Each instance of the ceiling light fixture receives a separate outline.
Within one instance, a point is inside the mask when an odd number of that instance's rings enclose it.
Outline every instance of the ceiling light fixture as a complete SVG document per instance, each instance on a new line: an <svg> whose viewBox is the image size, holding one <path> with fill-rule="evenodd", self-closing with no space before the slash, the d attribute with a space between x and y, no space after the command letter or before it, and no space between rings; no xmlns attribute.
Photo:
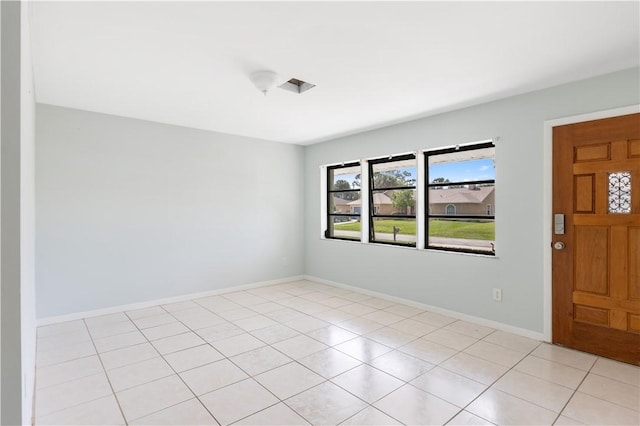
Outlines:
<svg viewBox="0 0 640 426"><path fill-rule="evenodd" d="M275 86L278 75L275 72L266 70L254 71L250 76L250 79L258 90L259 90L266 96L268 91Z"/></svg>

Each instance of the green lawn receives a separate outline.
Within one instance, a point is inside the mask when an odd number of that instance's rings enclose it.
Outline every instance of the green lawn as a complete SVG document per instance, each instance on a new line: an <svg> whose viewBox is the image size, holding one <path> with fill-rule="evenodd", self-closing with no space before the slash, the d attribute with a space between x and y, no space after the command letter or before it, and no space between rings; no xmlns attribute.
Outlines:
<svg viewBox="0 0 640 426"><path fill-rule="evenodd" d="M495 225L492 221L487 223L479 222L447 221L436 220L430 221L430 236L435 237L460 238L470 239L487 240L495 240ZM376 232L385 233L393 233L393 227L396 226L400 228L399 234L415 235L416 231L416 225L415 221L388 220L379 220L375 222L375 228ZM354 222L350 223L335 224L335 230L356 231L360 231L360 222Z"/></svg>
<svg viewBox="0 0 640 426"><path fill-rule="evenodd" d="M356 231L360 232L361 228L359 220L358 222L354 222L344 223L335 224L334 229L337 230L352 231Z"/></svg>
<svg viewBox="0 0 640 426"><path fill-rule="evenodd" d="M493 241L495 238L495 222L474 222L454 221L432 220L430 223L429 230L430 236L436 237L457 238L484 240L489 240Z"/></svg>
<svg viewBox="0 0 640 426"><path fill-rule="evenodd" d="M377 220L375 223L375 228L376 232L393 234L393 227L396 226L401 229L398 234L415 235L416 231L416 225L415 221L387 220ZM335 224L335 230L356 231L361 231L360 222L354 222L350 223Z"/></svg>

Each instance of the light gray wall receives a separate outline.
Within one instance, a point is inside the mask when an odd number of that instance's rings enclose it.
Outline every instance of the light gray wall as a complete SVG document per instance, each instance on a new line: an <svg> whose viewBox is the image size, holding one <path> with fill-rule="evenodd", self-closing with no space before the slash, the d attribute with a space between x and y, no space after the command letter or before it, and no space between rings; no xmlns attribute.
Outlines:
<svg viewBox="0 0 640 426"><path fill-rule="evenodd" d="M2 116L0 161L1 229L1 316L1 351L1 386L2 424L21 424L22 389L21 346L20 272L20 22L20 4L16 2L1 2L1 69L2 100L1 111Z"/></svg>
<svg viewBox="0 0 640 426"><path fill-rule="evenodd" d="M298 275L303 272L303 151L301 147L45 105L37 105L36 178L36 263L37 313L39 318L68 314Z"/></svg>
<svg viewBox="0 0 640 426"><path fill-rule="evenodd" d="M1 246L2 248L1 212L2 210L2 173L1 160L2 132L2 117L3 119L2 110L2 87L4 83L0 77L0 378L2 373L2 328L2 262L3 262ZM2 28L2 8L0 4L0 76L2 75L2 61L3 57L2 50L2 39L4 38ZM0 425L2 421L2 407L3 403L2 394L2 387L0 384Z"/></svg>
<svg viewBox="0 0 640 426"><path fill-rule="evenodd" d="M1 166L0 192L1 206L1 335L1 424L31 424L34 387L35 357L35 324L34 253L35 238L34 209L35 200L34 189L34 119L35 109L32 74L31 52L29 38L28 7L27 2L1 2L1 23L0 27L1 51Z"/></svg>
<svg viewBox="0 0 640 426"><path fill-rule="evenodd" d="M31 422L33 411L33 398L35 389L36 325L35 264L35 110L35 98L29 16L29 2L21 1L21 20L21 118L20 193L20 206L21 220L20 224L21 242L20 246L21 276L21 314L22 374L22 391L23 396L22 413L23 422Z"/></svg>
<svg viewBox="0 0 640 426"><path fill-rule="evenodd" d="M308 275L384 293L541 333L543 329L543 239L547 229L543 229L543 193L549 189L543 187L543 124L545 120L632 105L640 102L640 70L636 68L591 79L464 109L306 147L305 152L305 271ZM483 257L320 239L320 165L439 147L488 139L500 136L496 149L496 258ZM491 297L493 287L503 288L503 303L494 302Z"/></svg>

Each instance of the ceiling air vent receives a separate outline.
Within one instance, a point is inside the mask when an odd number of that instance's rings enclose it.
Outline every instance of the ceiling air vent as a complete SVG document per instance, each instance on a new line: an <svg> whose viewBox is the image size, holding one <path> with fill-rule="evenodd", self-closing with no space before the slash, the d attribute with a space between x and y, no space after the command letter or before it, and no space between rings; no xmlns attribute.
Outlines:
<svg viewBox="0 0 640 426"><path fill-rule="evenodd" d="M292 78L283 84L277 87L285 90L300 94L312 89L315 85L298 79Z"/></svg>

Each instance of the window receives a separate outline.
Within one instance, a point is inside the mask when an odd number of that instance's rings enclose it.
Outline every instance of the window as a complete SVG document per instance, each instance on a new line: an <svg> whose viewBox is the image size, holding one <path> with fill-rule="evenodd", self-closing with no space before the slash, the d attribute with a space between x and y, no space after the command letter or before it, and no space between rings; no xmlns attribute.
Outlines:
<svg viewBox="0 0 640 426"><path fill-rule="evenodd" d="M416 158L414 154L405 155L369 161L369 241L373 242L416 247L416 217L415 213L416 201Z"/></svg>
<svg viewBox="0 0 640 426"><path fill-rule="evenodd" d="M495 255L495 169L495 145L491 142L426 152L425 157L426 190L425 200L427 248Z"/></svg>
<svg viewBox="0 0 640 426"><path fill-rule="evenodd" d="M344 164L346 165L331 166L327 168L327 228L325 231L325 238L352 240L361 241L360 213L361 209L361 203L360 178L361 168L359 163Z"/></svg>
<svg viewBox="0 0 640 426"><path fill-rule="evenodd" d="M346 240L458 252L495 255L495 146L493 142L487 141L424 152L424 157L416 158L416 154L405 154L367 160L364 164L357 162L326 167L326 175L323 180L326 184L326 209L323 213L322 231L327 239Z"/></svg>

